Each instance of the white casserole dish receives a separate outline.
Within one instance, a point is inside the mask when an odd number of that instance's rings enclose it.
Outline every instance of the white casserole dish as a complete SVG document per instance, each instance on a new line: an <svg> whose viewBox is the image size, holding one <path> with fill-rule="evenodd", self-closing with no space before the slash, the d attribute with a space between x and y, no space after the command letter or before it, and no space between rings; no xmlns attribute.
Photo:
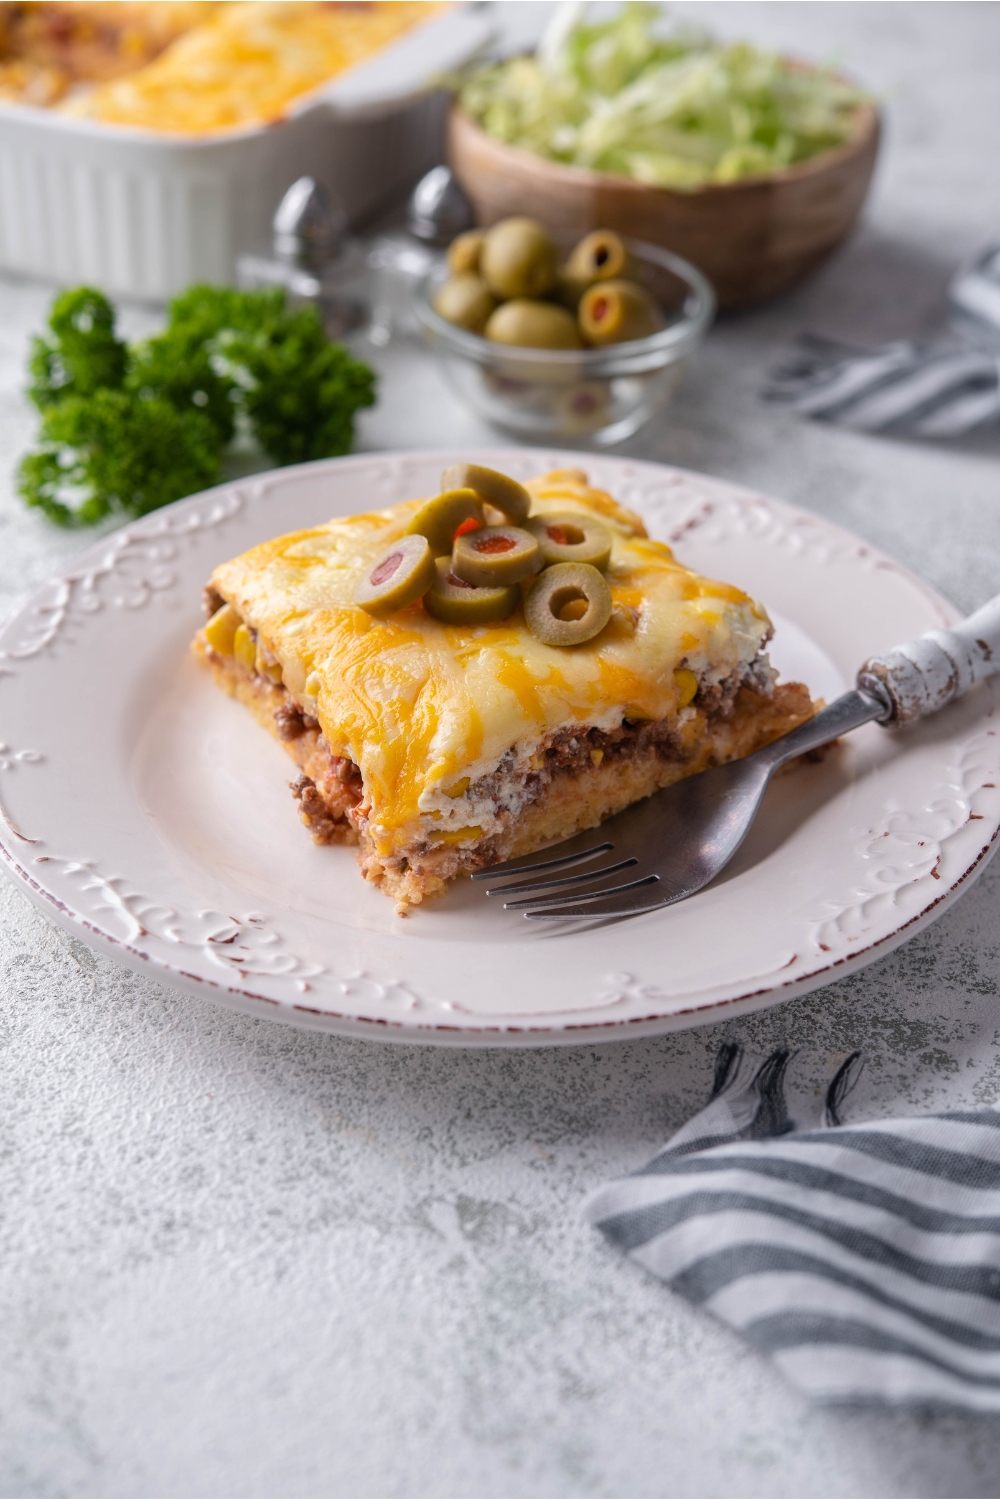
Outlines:
<svg viewBox="0 0 1000 1500"><path fill-rule="evenodd" d="M64 283L88 281L119 297L164 301L195 280L232 283L237 256L270 244L270 219L286 187L303 173L315 177L339 197L351 221L357 223L400 192L441 157L442 98L426 91L435 75L461 63L485 43L492 27L479 7L467 6L436 15L303 101L282 121L201 138L166 134L71 117L27 105L0 103L0 269Z"/></svg>

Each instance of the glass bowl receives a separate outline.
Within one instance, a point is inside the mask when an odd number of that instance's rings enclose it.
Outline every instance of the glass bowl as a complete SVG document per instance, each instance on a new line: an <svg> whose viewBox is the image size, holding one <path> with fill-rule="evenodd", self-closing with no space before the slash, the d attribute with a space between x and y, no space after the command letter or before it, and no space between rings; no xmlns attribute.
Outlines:
<svg viewBox="0 0 1000 1500"><path fill-rule="evenodd" d="M709 282L693 265L668 251L646 242L627 241L636 269L636 277L659 303L667 325L651 337L601 348L565 351L497 344L445 321L434 310L432 300L449 275L444 261L434 267L414 294L414 312L451 388L462 403L492 425L530 443L568 439L600 446L615 444L634 433L668 402L680 380L685 364L702 341L715 313L715 297Z"/></svg>

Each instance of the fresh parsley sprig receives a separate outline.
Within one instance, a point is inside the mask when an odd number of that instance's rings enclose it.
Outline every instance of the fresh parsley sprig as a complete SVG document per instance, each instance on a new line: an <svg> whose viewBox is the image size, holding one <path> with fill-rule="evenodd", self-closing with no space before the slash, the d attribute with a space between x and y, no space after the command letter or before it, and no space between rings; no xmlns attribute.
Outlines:
<svg viewBox="0 0 1000 1500"><path fill-rule="evenodd" d="M352 446L355 412L375 402L375 374L343 347L328 340L317 310L309 305L289 309L281 288L247 292L198 284L173 301L164 331L130 346L116 336L114 308L100 291L84 286L63 293L53 301L47 334L34 340L30 357L28 395L41 413L38 446L22 460L17 482L23 499L62 526L90 525L113 513L140 515L219 481L223 454L240 423L247 423L260 446L279 465L343 454Z"/></svg>

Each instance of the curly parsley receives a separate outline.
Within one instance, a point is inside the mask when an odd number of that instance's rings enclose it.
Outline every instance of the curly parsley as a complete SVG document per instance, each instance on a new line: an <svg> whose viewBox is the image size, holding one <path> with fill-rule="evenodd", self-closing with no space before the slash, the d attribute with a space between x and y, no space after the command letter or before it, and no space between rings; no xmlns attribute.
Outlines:
<svg viewBox="0 0 1000 1500"><path fill-rule="evenodd" d="M129 346L116 336L114 309L100 291L84 286L61 294L52 304L47 335L34 339L30 357L28 394L41 414L38 446L22 460L17 480L22 498L62 526L90 525L113 513L140 515L219 481L223 454L241 420L247 423L260 446L279 465L339 455L351 449L355 411L375 402L375 374L343 347L328 340L315 307L288 308L282 289L247 292L196 284L170 304L166 328L157 335Z"/></svg>

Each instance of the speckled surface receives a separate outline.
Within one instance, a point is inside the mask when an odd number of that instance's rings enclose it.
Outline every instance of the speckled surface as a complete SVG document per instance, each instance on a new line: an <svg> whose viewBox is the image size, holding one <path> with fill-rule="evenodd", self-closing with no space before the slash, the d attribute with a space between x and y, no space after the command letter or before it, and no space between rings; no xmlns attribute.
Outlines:
<svg viewBox="0 0 1000 1500"><path fill-rule="evenodd" d="M579 1223L579 1202L594 1183L643 1160L702 1099L721 1030L593 1049L464 1054L343 1041L234 1017L130 975L52 926L0 881L0 1351L0 1493L15 1495L996 1495L1000 1430L988 1420L811 1412L754 1353L613 1254ZM995 108L1000 9L996 4L764 4L677 6L717 26L820 56L833 54L879 89L890 119L887 147L866 227L833 265L785 303L719 327L670 413L628 451L708 470L807 506L873 539L970 609L1000 588L1000 436L931 448L810 426L756 399L763 365L799 329L865 338L904 334L930 312L954 261L1000 233L1000 113ZM1000 1097L1000 862L939 923L864 973L729 1028L757 1048L785 1039L800 1049L794 1111L806 1116L823 1081L850 1048L864 1047L869 1069L854 1102L855 1116L991 1103ZM364 447L494 441L455 407L417 356L394 350L384 358L383 405L364 422ZM82 544L21 511L5 479L0 511L0 607L7 609ZM16 394L27 332L42 318L47 292L0 285L0 454L6 473L31 433L31 416Z"/></svg>

